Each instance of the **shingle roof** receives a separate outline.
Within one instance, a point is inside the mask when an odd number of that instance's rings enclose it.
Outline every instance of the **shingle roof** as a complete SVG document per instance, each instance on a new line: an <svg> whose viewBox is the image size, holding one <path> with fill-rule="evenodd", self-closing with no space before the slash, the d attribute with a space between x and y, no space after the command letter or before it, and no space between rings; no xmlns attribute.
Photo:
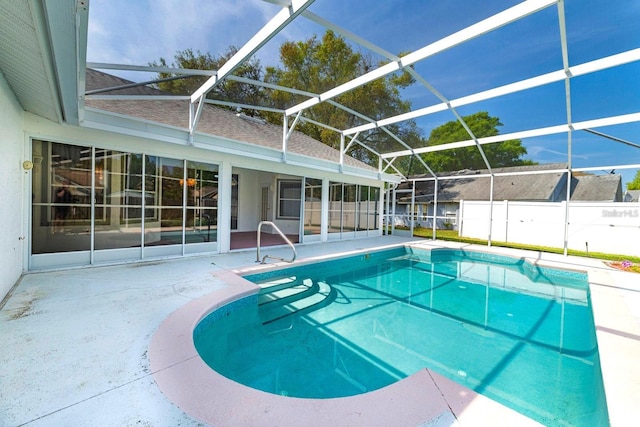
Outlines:
<svg viewBox="0 0 640 427"><path fill-rule="evenodd" d="M492 169L494 173L534 172L549 171L549 173L540 173L525 175L503 175L494 176L494 200L531 201L557 201L566 199L566 173L553 171L564 170L567 165L563 163L545 164L498 168ZM465 176L465 178L451 179L442 179L438 181L438 202L458 202L462 200L489 200L490 178L473 175L488 174L488 170L464 170L456 172L442 174L442 176ZM572 177L571 201L621 201L621 175L583 175ZM416 181L416 201L424 203L434 200L434 181ZM408 203L411 197L403 192L397 201ZM411 182L400 184L399 189L406 189L411 188ZM423 176L411 178L422 178L427 176Z"/></svg>
<svg viewBox="0 0 640 427"><path fill-rule="evenodd" d="M632 202L636 202L640 201L640 190L627 190L625 194L625 200L623 201Z"/></svg>
<svg viewBox="0 0 640 427"><path fill-rule="evenodd" d="M563 177L567 176L560 172L552 172L543 174L494 176L494 200L551 201L561 191L564 184ZM443 174L440 176L468 176L460 179L443 179L438 181L438 202L458 202L462 200L489 200L490 177L474 177L474 175L488 174L488 170L464 170L462 171ZM523 172L528 171L560 170L565 168L565 164L546 164L542 165L532 165L502 168L494 168L493 173ZM433 200L434 186L434 181L416 181L416 200L426 201ZM410 188L411 183L405 183L401 188Z"/></svg>
<svg viewBox="0 0 640 427"><path fill-rule="evenodd" d="M622 196L621 175L613 174L607 175L585 175L576 177L578 182L572 190L571 201L606 201L611 202L618 201L622 201Z"/></svg>
<svg viewBox="0 0 640 427"><path fill-rule="evenodd" d="M205 105L197 128L198 132L278 150L282 150L282 127L268 123L263 123L241 117L230 111L210 105ZM189 129L189 100L109 100L89 99L85 101L86 106L169 125L185 129ZM340 157L339 151L298 131L293 131L288 143L288 150L292 153L339 163ZM91 69L86 69L86 91L129 84L130 81ZM168 95L162 91L144 86L115 90L103 94L114 95ZM374 170L376 169L349 156L345 156L345 164L363 169Z"/></svg>

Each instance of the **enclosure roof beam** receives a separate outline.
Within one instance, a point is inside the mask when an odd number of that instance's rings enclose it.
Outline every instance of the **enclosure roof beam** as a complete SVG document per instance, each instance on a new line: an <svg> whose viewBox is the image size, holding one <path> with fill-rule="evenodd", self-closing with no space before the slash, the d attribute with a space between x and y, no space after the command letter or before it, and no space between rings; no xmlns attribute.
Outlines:
<svg viewBox="0 0 640 427"><path fill-rule="evenodd" d="M382 170L383 173L390 167L399 175L405 180L408 178L398 170L393 164L393 163L397 158L398 157L394 158L391 161L385 160L387 162L387 166Z"/></svg>
<svg viewBox="0 0 640 427"><path fill-rule="evenodd" d="M640 148L640 145L623 139L590 129L584 129L584 131L603 137L617 142L623 143L623 144L637 148Z"/></svg>
<svg viewBox="0 0 640 427"><path fill-rule="evenodd" d="M264 111L278 113L283 114L284 110L276 108L268 107L262 107L251 104L245 104L233 102L216 100L214 99L205 99L205 103L208 104L223 106L235 108L256 110L260 111Z"/></svg>
<svg viewBox="0 0 640 427"><path fill-rule="evenodd" d="M507 141L513 139L519 139L563 133L573 130L584 130L589 128L615 125L636 122L640 121L640 112L610 117L579 122L575 122L570 126L566 124L504 134L488 137L478 138L478 143L482 145L487 144ZM452 149L472 146L475 144L474 140L461 141L403 151L393 152L382 154L382 158L389 158L409 155L415 153L424 153L449 150Z"/></svg>
<svg viewBox="0 0 640 427"><path fill-rule="evenodd" d="M210 91L223 79L230 74L248 58L254 54L263 46L275 36L301 13L312 4L316 0L291 0L290 4L279 12L241 48L218 70L217 74L212 76L199 88L191 95L191 102L194 103L205 96Z"/></svg>
<svg viewBox="0 0 640 427"><path fill-rule="evenodd" d="M374 128L417 118L447 110L450 106L454 108L482 101L487 100L564 80L568 74L572 77L583 75L622 65L640 60L640 48L638 48L571 67L567 71L559 70L509 84L452 100L448 103L442 103L394 116L375 122L344 130L345 135L373 129Z"/></svg>
<svg viewBox="0 0 640 427"><path fill-rule="evenodd" d="M106 63L96 62L87 62L86 67L94 69L106 69L126 71L131 71L150 72L161 73L176 74L188 76L212 76L218 73L214 70L189 69L172 67L154 66L148 66L125 64Z"/></svg>
<svg viewBox="0 0 640 427"><path fill-rule="evenodd" d="M306 18L326 28L331 30L340 35L392 61L400 61L399 57L388 51L337 25L307 10L301 15ZM376 123L374 120L354 110L340 104L332 100L326 102L367 121L370 123ZM396 135L390 131L385 127L381 127L382 130L406 148L411 150L411 147L403 141ZM414 155L418 160L427 170L432 176L436 176L432 170L419 155ZM345 148L345 153L357 139L358 132L355 137L351 139L351 142ZM283 3L283 0L264 0L266 1L279 4ZM420 76L411 68L406 69L415 76ZM359 145L365 146L363 143L358 141ZM440 95L440 99L446 100Z"/></svg>
<svg viewBox="0 0 640 427"><path fill-rule="evenodd" d="M404 56L397 61L391 62L315 97L290 108L285 112L288 116L349 91L382 77L410 66L420 61L504 26L510 23L555 4L558 0L527 0L488 18Z"/></svg>
<svg viewBox="0 0 640 427"><path fill-rule="evenodd" d="M443 95L429 83L418 73L409 67L407 70L412 76L445 104L468 134L472 139L475 142L477 150L479 151L487 169L491 172L491 166L481 146L478 142L477 138L466 122L464 120L459 114L454 107L452 107L448 99ZM433 174L428 167L426 168Z"/></svg>
<svg viewBox="0 0 640 427"><path fill-rule="evenodd" d="M139 100L147 101L177 101L175 100L183 101L187 101L191 98L187 95L183 96L179 95L86 95L85 99L90 100L132 100L141 101Z"/></svg>
<svg viewBox="0 0 640 427"><path fill-rule="evenodd" d="M305 18L342 36L349 39L373 52L377 53L381 56L386 57L395 61L399 60L399 57L364 39L359 36L323 18L309 10L305 10L301 15ZM289 2L285 0L263 0L263 1L285 7Z"/></svg>
<svg viewBox="0 0 640 427"><path fill-rule="evenodd" d="M306 117L302 116L300 120L314 125L328 129L334 131L338 133L342 133L339 129L333 127L317 121ZM284 113L284 111L281 112Z"/></svg>

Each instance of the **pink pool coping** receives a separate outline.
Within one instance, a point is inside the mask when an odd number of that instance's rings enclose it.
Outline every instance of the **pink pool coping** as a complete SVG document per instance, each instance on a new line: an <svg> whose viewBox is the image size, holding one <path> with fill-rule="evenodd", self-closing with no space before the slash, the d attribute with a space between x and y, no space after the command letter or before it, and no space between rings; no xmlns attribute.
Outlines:
<svg viewBox="0 0 640 427"><path fill-rule="evenodd" d="M225 283L226 287L194 300L177 310L164 320L152 338L148 355L153 378L166 398L189 415L210 425L218 426L261 425L352 426L356 425L377 426L390 425L419 426L451 425L457 421L460 425L487 426L513 425L524 426L540 424L505 406L456 383L428 369L423 369L407 378L378 390L350 397L327 399L306 399L281 396L260 391L237 383L217 373L200 358L193 342L193 331L199 321L218 308L238 299L257 293L260 287L230 271L223 270L211 273Z"/></svg>

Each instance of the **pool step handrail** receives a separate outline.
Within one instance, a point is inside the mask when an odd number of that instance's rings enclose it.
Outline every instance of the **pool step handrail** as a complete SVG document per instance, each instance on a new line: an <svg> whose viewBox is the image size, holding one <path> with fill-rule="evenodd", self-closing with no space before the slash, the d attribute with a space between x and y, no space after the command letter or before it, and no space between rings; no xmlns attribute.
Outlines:
<svg viewBox="0 0 640 427"><path fill-rule="evenodd" d="M269 221L261 221L258 226L257 233L257 257L256 262L260 262L261 264L265 264L267 258L279 260L284 262L293 263L297 257L297 253L295 248L293 244L286 236L273 222ZM264 224L274 227L273 228L291 248L293 252L293 256L290 260L270 255L266 255L261 259L260 251L261 249L261 229Z"/></svg>

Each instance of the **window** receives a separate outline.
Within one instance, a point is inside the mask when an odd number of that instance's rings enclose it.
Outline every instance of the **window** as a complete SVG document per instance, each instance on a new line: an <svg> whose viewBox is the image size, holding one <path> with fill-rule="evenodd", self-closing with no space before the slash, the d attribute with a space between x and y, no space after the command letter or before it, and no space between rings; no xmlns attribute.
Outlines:
<svg viewBox="0 0 640 427"><path fill-rule="evenodd" d="M97 147L81 146L38 140L33 140L32 151L35 165L32 180L32 255L62 252L125 249L136 247L216 242L217 222L218 165L117 151Z"/></svg>
<svg viewBox="0 0 640 427"><path fill-rule="evenodd" d="M300 219L301 192L301 181L279 180L278 183L278 219Z"/></svg>
<svg viewBox="0 0 640 427"><path fill-rule="evenodd" d="M320 179L306 178L305 183L304 233L306 235L320 234L321 230L321 215L322 193L322 180Z"/></svg>

